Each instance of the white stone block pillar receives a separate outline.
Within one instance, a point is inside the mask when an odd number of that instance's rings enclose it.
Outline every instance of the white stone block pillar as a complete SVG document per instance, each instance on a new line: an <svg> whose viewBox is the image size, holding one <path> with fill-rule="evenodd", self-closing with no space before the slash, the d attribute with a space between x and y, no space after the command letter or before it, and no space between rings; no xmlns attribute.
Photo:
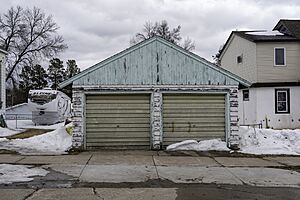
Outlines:
<svg viewBox="0 0 300 200"><path fill-rule="evenodd" d="M157 150L158 150L161 148L162 142L162 126L163 128L162 121L162 102L163 104L162 98L162 94L158 91L160 90L157 90L153 92L151 96L151 148Z"/></svg>

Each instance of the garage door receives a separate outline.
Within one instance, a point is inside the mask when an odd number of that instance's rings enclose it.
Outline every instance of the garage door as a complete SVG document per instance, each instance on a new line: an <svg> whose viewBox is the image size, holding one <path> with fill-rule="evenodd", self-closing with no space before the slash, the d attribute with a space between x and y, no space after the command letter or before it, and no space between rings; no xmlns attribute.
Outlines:
<svg viewBox="0 0 300 200"><path fill-rule="evenodd" d="M203 94L180 94L182 95L174 94L164 94L163 97L163 133L164 131L163 140L163 145L167 145L189 139L202 140L216 138L225 138L225 95Z"/></svg>
<svg viewBox="0 0 300 200"><path fill-rule="evenodd" d="M128 148L137 149L150 149L150 95L119 95L88 95L86 98L86 148L89 149L103 148L118 149Z"/></svg>

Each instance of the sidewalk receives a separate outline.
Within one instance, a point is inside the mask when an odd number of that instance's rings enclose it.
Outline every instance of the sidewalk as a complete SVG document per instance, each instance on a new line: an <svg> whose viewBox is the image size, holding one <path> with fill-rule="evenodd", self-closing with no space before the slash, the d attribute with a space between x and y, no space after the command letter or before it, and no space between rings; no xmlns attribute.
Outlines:
<svg viewBox="0 0 300 200"><path fill-rule="evenodd" d="M200 156L193 154L189 156L172 156L164 152L146 151L101 151L99 152L84 152L77 155L49 156L25 156L6 154L0 154L0 163L30 165L37 165L52 172L59 173L64 177L64 181L76 181L79 183L94 183L111 184L126 183L131 184L138 183L147 186L147 183L155 181L167 181L173 184L223 184L242 185L272 187L291 187L300 188L300 157L284 156L248 157L226 157L218 156L214 157ZM55 181L58 176L52 176L41 177L40 179Z"/></svg>

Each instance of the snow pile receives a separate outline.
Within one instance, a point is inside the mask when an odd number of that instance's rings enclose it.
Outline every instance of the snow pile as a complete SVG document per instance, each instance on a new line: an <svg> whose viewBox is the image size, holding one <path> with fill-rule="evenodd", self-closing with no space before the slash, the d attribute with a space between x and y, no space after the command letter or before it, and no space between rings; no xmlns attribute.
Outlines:
<svg viewBox="0 0 300 200"><path fill-rule="evenodd" d="M59 127L64 125L64 122L51 125L39 126L33 125L35 124L31 121L33 120L17 120L17 122L16 124L16 120L6 120L7 125L9 128L16 129L26 129L30 128L41 129L57 129Z"/></svg>
<svg viewBox="0 0 300 200"><path fill-rule="evenodd" d="M69 150L72 144L72 138L71 134L68 134L65 126L60 126L62 127L59 127L55 130L44 134L24 139L4 140L0 140L0 147L3 149L14 150L20 153L21 154L29 155L30 154L40 154L38 155L45 154L57 155L60 154L64 154L68 153L65 151ZM73 126L70 124L66 126Z"/></svg>
<svg viewBox="0 0 300 200"><path fill-rule="evenodd" d="M0 184L10 184L14 182L21 182L30 181L34 179L28 177L39 176L46 176L48 173L49 172L45 170L40 168L34 168L31 166L20 165L0 164Z"/></svg>
<svg viewBox="0 0 300 200"><path fill-rule="evenodd" d="M227 151L231 150L227 148L226 143L226 142L220 140L222 139L212 139L210 140L206 140L198 142L195 140L185 140L185 141L169 145L167 148L168 151L185 150L206 151L213 151L211 150L218 151Z"/></svg>
<svg viewBox="0 0 300 200"><path fill-rule="evenodd" d="M13 135L19 133L20 131L13 130L6 128L4 128L0 127L0 137L4 137Z"/></svg>
<svg viewBox="0 0 300 200"><path fill-rule="evenodd" d="M282 154L291 155L300 155L300 129L294 130L280 130L251 128L245 127L239 127L239 134L241 138L239 147L241 149L237 152L251 154L256 154L260 155L263 154L278 155ZM226 146L226 142L222 141L219 139L212 139L198 142L194 140L188 140L170 145L166 149L170 151L183 150L208 151L214 150L217 151L231 151Z"/></svg>
<svg viewBox="0 0 300 200"><path fill-rule="evenodd" d="M239 131L240 137L241 135L240 148L241 148L240 152L244 153L255 154L277 154L300 155L300 130L284 130L262 129L257 129L244 127L240 127Z"/></svg>

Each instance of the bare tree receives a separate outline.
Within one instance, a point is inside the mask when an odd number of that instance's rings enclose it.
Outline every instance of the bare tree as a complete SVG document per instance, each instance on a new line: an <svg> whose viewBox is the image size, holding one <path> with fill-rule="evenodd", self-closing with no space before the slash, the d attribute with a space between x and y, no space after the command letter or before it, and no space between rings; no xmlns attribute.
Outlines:
<svg viewBox="0 0 300 200"><path fill-rule="evenodd" d="M184 41L182 45L183 48L189 51L191 51L195 49L195 44L188 36Z"/></svg>
<svg viewBox="0 0 300 200"><path fill-rule="evenodd" d="M221 53L223 49L225 44L222 44L219 48L218 52L214 55L212 57L214 61L215 64L219 66L221 65L221 60L220 59Z"/></svg>
<svg viewBox="0 0 300 200"><path fill-rule="evenodd" d="M6 82L10 79L15 82L13 74L19 74L15 71L26 65L30 65L35 60L43 58L51 58L68 47L64 42L62 36L58 35L57 31L59 28L51 16L46 16L39 8L35 7L31 9L24 9L19 6L15 7L11 7L3 16L0 16L0 45L8 52L7 61L7 73Z"/></svg>
<svg viewBox="0 0 300 200"><path fill-rule="evenodd" d="M170 29L168 24L166 20L162 20L161 22L157 22L153 23L149 21L145 23L141 33L137 33L130 41L130 44L133 45L150 38L154 36L159 36L173 43L181 46L185 49L189 51L194 50L195 48L195 44L193 43L191 39L187 38L183 43L184 44L180 44L181 39L182 39L180 35L181 26L179 25L171 30Z"/></svg>

